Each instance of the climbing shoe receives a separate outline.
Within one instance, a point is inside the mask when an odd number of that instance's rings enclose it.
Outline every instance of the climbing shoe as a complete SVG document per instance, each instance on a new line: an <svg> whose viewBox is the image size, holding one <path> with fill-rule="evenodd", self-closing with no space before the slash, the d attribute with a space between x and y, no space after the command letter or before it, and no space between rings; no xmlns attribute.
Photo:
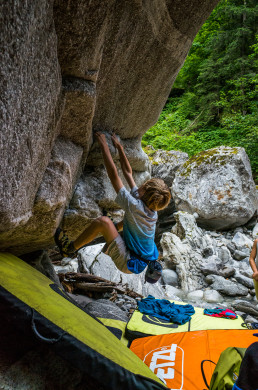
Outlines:
<svg viewBox="0 0 258 390"><path fill-rule="evenodd" d="M154 261L149 261L149 262L146 273L145 274L145 282L147 282L153 284L157 282L161 277L162 273L162 268L161 264L157 261L156 260Z"/></svg>
<svg viewBox="0 0 258 390"><path fill-rule="evenodd" d="M57 229L54 236L55 242L58 247L60 252L63 257L70 257L72 258L76 256L76 251L72 242L61 228L57 228Z"/></svg>

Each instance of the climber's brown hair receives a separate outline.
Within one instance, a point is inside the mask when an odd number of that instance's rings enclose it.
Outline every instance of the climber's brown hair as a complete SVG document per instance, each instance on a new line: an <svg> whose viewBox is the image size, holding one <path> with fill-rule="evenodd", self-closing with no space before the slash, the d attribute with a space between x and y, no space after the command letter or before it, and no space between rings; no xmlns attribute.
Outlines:
<svg viewBox="0 0 258 390"><path fill-rule="evenodd" d="M166 208L169 203L171 198L171 194L169 188L162 179L158 178L152 178L144 183L143 185L139 187L139 190L140 198L145 204L149 209L157 211Z"/></svg>

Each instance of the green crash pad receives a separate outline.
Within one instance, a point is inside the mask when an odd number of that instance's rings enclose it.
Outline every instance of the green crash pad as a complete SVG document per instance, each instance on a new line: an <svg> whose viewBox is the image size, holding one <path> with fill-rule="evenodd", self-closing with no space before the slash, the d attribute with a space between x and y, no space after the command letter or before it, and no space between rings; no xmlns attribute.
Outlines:
<svg viewBox="0 0 258 390"><path fill-rule="evenodd" d="M142 361L131 351L127 348L103 325L80 308L56 285L48 278L20 259L10 254L0 252L0 303L8 306L8 312L13 313L13 319L23 326L31 327L34 333L42 342L47 343L62 357L69 361L80 370L97 380L104 389L118 389L161 390L166 388L162 383Z"/></svg>
<svg viewBox="0 0 258 390"><path fill-rule="evenodd" d="M104 325L126 346L128 346L129 342L128 340L125 336L125 331L127 323L123 321L119 320L112 319L100 317L97 317L100 322Z"/></svg>
<svg viewBox="0 0 258 390"><path fill-rule="evenodd" d="M203 314L204 309L195 307L195 314L192 316L190 321L182 325L175 324L171 322L162 320L153 316L143 314L139 311L135 310L127 325L125 335L130 341L140 337L144 337L153 335L157 335L193 331L201 330L228 329L247 329L243 325L244 322L240 315L239 317L233 320L231 319L211 317ZM171 301L177 304L184 304L183 302Z"/></svg>

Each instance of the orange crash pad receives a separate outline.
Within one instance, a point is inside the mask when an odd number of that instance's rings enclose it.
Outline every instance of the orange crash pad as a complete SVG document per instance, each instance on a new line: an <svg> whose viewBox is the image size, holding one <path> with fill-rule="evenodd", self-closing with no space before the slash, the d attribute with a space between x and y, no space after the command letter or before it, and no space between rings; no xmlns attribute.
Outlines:
<svg viewBox="0 0 258 390"><path fill-rule="evenodd" d="M139 357L143 360L146 365L166 384L169 389L178 390L201 390L206 388L202 375L201 368L201 362L204 360L211 360L216 364L222 351L229 347L237 347L246 348L254 342L258 340L258 332L254 330L206 330L204 331L184 332L180 333L164 335L146 337L134 340L131 345L130 349ZM209 383L215 367L214 363L205 362L204 365L205 376Z"/></svg>

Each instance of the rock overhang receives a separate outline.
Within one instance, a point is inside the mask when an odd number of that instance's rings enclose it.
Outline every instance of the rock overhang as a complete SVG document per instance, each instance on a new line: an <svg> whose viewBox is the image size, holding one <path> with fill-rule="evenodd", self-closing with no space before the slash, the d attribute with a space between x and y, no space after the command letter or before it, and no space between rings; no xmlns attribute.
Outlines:
<svg viewBox="0 0 258 390"><path fill-rule="evenodd" d="M165 0L146 3L140 1L124 2L116 0L106 1L64 2L60 0L45 0L39 3L29 2L18 2L14 8L9 2L2 5L2 42L3 52L2 71L5 82L1 91L2 122L0 163L1 168L0 205L1 224L0 249L9 249L18 254L26 251L39 249L53 244L53 233L70 201L76 183L84 169L93 140L93 130L99 126L105 129L116 130L122 139L138 140L157 119L169 94L173 82L186 56L195 35L218 1L198 0ZM60 138L68 151L71 141L76 151L73 157L69 155L62 157L70 162L73 179L69 178L69 169L63 171L63 182L70 182L50 211L46 212L46 205L41 209L38 200L42 193L42 188L54 188L55 181L48 187L43 182L54 170L53 160ZM147 163L142 154L135 162L137 171L141 172L141 161ZM46 219L52 223L41 223Z"/></svg>

